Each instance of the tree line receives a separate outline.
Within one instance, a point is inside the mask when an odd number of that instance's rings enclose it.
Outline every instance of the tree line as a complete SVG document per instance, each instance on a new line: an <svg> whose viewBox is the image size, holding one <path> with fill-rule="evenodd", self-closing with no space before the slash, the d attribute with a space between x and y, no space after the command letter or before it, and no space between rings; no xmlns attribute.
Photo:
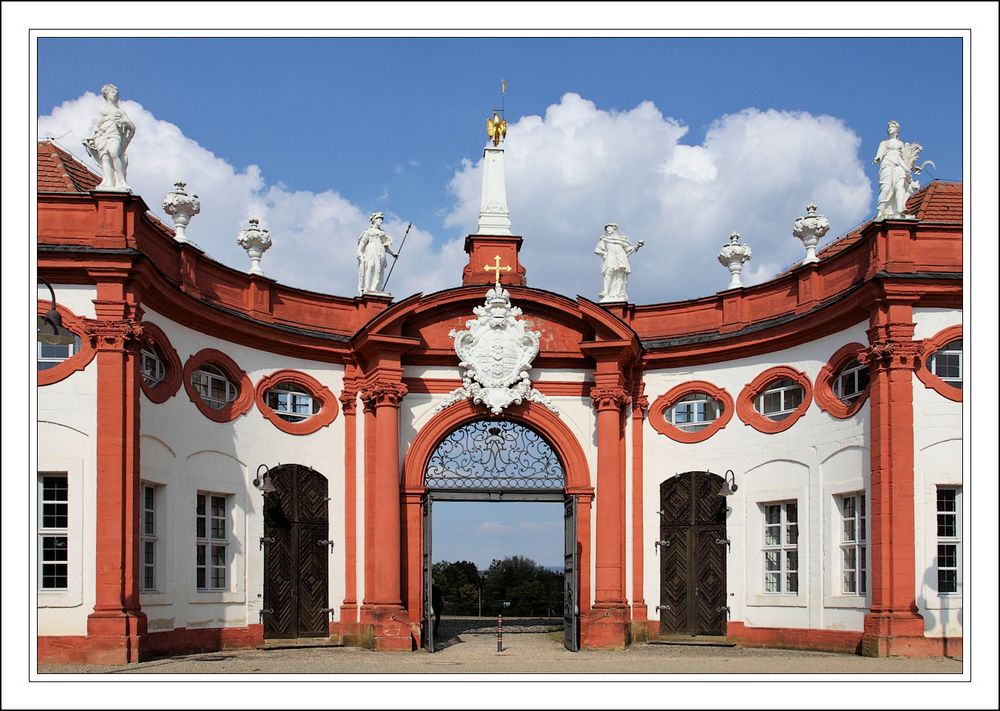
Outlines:
<svg viewBox="0 0 1000 711"><path fill-rule="evenodd" d="M563 613L564 585L564 573L550 570L525 557L513 556L500 560L494 559L487 570L480 572L472 561L436 562L432 567L433 583L441 592L444 602L442 614L461 616L494 616L498 614L522 617L561 617Z"/></svg>

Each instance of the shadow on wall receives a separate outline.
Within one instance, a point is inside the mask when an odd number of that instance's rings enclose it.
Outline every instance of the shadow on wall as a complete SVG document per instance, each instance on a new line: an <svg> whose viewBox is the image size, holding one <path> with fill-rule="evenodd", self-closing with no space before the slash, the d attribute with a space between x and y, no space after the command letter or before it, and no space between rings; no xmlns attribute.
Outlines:
<svg viewBox="0 0 1000 711"><path fill-rule="evenodd" d="M928 597L938 597L942 602L946 600L964 603L964 595L960 592L943 596L936 592L939 588L938 569L939 558L935 556L932 565L925 570L922 589L917 601L918 606L925 621L925 627L929 626L933 629L941 629L944 633L941 637L944 656L949 657L961 657L963 653L961 633L958 637L946 635L950 627L964 630L964 618L962 605L956 608L942 607L932 609L927 606L934 603ZM961 590L962 583L960 579L957 586Z"/></svg>

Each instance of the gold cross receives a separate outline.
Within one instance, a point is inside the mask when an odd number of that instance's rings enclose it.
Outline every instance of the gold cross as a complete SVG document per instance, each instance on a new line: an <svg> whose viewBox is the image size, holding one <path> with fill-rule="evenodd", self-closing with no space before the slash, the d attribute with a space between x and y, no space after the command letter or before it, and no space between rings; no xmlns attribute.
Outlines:
<svg viewBox="0 0 1000 711"><path fill-rule="evenodd" d="M496 271L496 288L498 292L501 288L500 275L501 271L511 272L513 268L509 265L500 267L501 258L499 255L495 255L495 266L487 265L484 266L484 270L488 272L491 271Z"/></svg>

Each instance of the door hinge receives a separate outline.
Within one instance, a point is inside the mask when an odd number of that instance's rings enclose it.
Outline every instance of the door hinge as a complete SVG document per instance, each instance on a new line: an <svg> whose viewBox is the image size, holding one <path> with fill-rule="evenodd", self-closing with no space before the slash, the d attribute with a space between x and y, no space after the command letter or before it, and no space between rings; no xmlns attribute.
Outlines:
<svg viewBox="0 0 1000 711"><path fill-rule="evenodd" d="M661 547L667 547L671 544L669 540L658 540L654 542L654 546L657 551Z"/></svg>
<svg viewBox="0 0 1000 711"><path fill-rule="evenodd" d="M728 614L731 611L729 606L720 606L716 608L716 611L724 611Z"/></svg>
<svg viewBox="0 0 1000 711"><path fill-rule="evenodd" d="M727 537L725 538L717 538L715 542L720 545L724 544L728 547L732 546L731 545L731 539Z"/></svg>
<svg viewBox="0 0 1000 711"><path fill-rule="evenodd" d="M335 612L335 608L331 607L329 608L321 608L321 612L322 611L328 614Z"/></svg>
<svg viewBox="0 0 1000 711"><path fill-rule="evenodd" d="M326 540L321 540L317 541L317 545L325 545L329 546L331 554L334 547L334 541L328 539Z"/></svg>
<svg viewBox="0 0 1000 711"><path fill-rule="evenodd" d="M275 542L275 538L270 536L261 536L259 540L259 549L262 550L265 543L271 544Z"/></svg>
<svg viewBox="0 0 1000 711"><path fill-rule="evenodd" d="M669 605L657 605L655 609L656 613L662 610L667 611L672 610L672 607Z"/></svg>
<svg viewBox="0 0 1000 711"><path fill-rule="evenodd" d="M267 609L263 609L259 610L259 620L262 622L265 614L272 614L274 609L270 608L265 608Z"/></svg>

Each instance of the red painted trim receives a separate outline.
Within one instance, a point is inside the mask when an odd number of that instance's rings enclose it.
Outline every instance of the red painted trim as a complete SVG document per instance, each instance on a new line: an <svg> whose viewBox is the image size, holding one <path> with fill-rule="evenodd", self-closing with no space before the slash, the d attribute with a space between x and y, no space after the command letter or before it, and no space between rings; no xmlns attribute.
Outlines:
<svg viewBox="0 0 1000 711"><path fill-rule="evenodd" d="M265 418L283 432L294 435L309 435L331 424L335 419L339 411L336 399L328 388L310 375L290 369L283 369L261 379L255 389L255 402L258 409ZM299 422L289 422L281 418L266 402L266 392L279 384L288 382L300 386L306 389L313 398L321 403L319 412Z"/></svg>
<svg viewBox="0 0 1000 711"><path fill-rule="evenodd" d="M729 621L727 625L727 637L741 646L796 649L837 652L856 654L860 651L862 631L852 631L799 628L776 628L750 627L739 621Z"/></svg>
<svg viewBox="0 0 1000 711"><path fill-rule="evenodd" d="M945 328L930 338L924 340L922 353L916 373L917 377L926 387L934 390L947 399L957 402L963 402L963 389L950 384L938 377L928 369L927 363L932 355L949 343L963 338L963 325L956 325ZM963 347L963 366L965 356Z"/></svg>
<svg viewBox="0 0 1000 711"><path fill-rule="evenodd" d="M812 386L806 374L787 366L775 366L764 371L742 389L736 403L736 412L744 423L765 434L774 434L789 429L807 410L812 400ZM773 381L782 378L788 378L801 385L804 391L803 399L799 407L784 420L774 421L761 414L754 408L753 404L758 395Z"/></svg>
<svg viewBox="0 0 1000 711"><path fill-rule="evenodd" d="M698 443L706 440L725 427L733 416L734 406L732 397L724 390L706 381L695 380L687 382L675 387L655 400L650 408L648 419L651 426L659 433L675 441L683 443ZM719 418L700 431L692 432L683 431L668 421L665 416L666 411L684 397L694 393L704 393L722 402L722 412Z"/></svg>
<svg viewBox="0 0 1000 711"><path fill-rule="evenodd" d="M860 353L867 347L862 344L853 342L838 349L821 369L817 376L814 396L817 404L821 409L837 419L847 419L856 414L867 400L871 389L871 381L862 393L852 404L845 403L834 393L833 385L836 378L847 364L853 359L857 359Z"/></svg>
<svg viewBox="0 0 1000 711"><path fill-rule="evenodd" d="M643 492L644 416L649 410L648 398L644 394L644 384L641 379L633 397L632 416L632 549L633 566L632 573L632 621L647 620L648 610L644 598L643 508L644 504Z"/></svg>
<svg viewBox="0 0 1000 711"><path fill-rule="evenodd" d="M249 410L254 400L254 388L248 376L231 357L216 349L205 348L190 356L184 366L183 373L183 385L189 398L203 415L213 421L221 423L232 421ZM229 380L238 386L237 398L220 409L214 409L208 406L197 392L191 383L192 373L204 364L210 364L219 367L226 375Z"/></svg>
<svg viewBox="0 0 1000 711"><path fill-rule="evenodd" d="M143 321L141 325L143 346L148 347L152 345L160 356L165 372L163 380L153 387L147 385L140 372L139 383L143 394L153 403L161 404L177 393L181 385L183 368L178 355L164 332L154 323Z"/></svg>
<svg viewBox="0 0 1000 711"><path fill-rule="evenodd" d="M158 657L252 647L263 644L263 625L256 624L244 627L200 628L177 628L172 630L148 633L139 638L138 654L131 661L144 661ZM37 637L37 659L39 665L70 664L120 664L124 662L108 655L110 650L103 639L92 636L46 636Z"/></svg>
<svg viewBox="0 0 1000 711"><path fill-rule="evenodd" d="M81 343L81 349L69 358L51 368L37 372L37 386L44 386L59 382L73 374L86 368L95 357L96 351L87 332L87 321L57 303L56 308L62 319L62 325L80 337ZM52 307L52 303L47 300L39 300L37 304L37 312L39 316L45 315Z"/></svg>

